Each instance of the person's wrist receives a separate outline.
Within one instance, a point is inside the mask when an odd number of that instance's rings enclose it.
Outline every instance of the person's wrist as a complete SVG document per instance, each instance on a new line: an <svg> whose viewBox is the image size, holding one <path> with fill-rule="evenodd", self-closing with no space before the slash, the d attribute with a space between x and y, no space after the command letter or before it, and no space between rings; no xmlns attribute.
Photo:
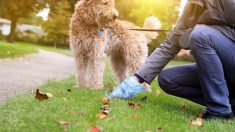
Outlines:
<svg viewBox="0 0 235 132"><path fill-rule="evenodd" d="M140 81L137 76L134 75L133 78L134 79L141 84Z"/></svg>
<svg viewBox="0 0 235 132"><path fill-rule="evenodd" d="M141 84L145 82L145 80L139 75L135 73L134 76L139 83Z"/></svg>

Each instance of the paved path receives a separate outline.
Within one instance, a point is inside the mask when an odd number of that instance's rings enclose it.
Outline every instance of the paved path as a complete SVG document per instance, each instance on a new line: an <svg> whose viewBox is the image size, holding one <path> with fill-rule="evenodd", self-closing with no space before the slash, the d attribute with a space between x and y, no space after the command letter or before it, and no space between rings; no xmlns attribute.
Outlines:
<svg viewBox="0 0 235 132"><path fill-rule="evenodd" d="M67 56L56 53L48 52L40 49L39 53L26 56L24 58L20 58L5 60L0 60L0 103L1 103L5 102L8 97L10 97L24 93L29 92L29 91L38 87L44 83L48 80L53 79L62 79L70 76L74 74L74 62L72 57Z"/></svg>

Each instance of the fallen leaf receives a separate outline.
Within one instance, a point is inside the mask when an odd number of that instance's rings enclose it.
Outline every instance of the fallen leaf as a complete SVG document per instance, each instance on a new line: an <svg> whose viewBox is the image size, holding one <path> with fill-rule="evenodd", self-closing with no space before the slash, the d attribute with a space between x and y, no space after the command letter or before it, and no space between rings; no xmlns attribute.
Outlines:
<svg viewBox="0 0 235 132"><path fill-rule="evenodd" d="M108 121L110 122L114 120L116 117L116 115L113 115Z"/></svg>
<svg viewBox="0 0 235 132"><path fill-rule="evenodd" d="M100 120L105 119L107 116L107 114L103 113L99 113L97 116Z"/></svg>
<svg viewBox="0 0 235 132"><path fill-rule="evenodd" d="M145 96L139 100L143 101L146 101L148 97L149 96Z"/></svg>
<svg viewBox="0 0 235 132"><path fill-rule="evenodd" d="M159 96L161 92L160 89L157 89L156 92L156 96Z"/></svg>
<svg viewBox="0 0 235 132"><path fill-rule="evenodd" d="M71 89L67 89L68 92L72 92L72 90Z"/></svg>
<svg viewBox="0 0 235 132"><path fill-rule="evenodd" d="M54 97L53 96L53 94L49 93L45 93L45 95L46 95L50 98Z"/></svg>
<svg viewBox="0 0 235 132"><path fill-rule="evenodd" d="M102 119L106 118L110 111L109 105L104 105L100 108L100 112L97 116L98 118L102 120Z"/></svg>
<svg viewBox="0 0 235 132"><path fill-rule="evenodd" d="M100 109L101 114L102 113L105 113L107 116L111 110L109 107L109 105L103 105Z"/></svg>
<svg viewBox="0 0 235 132"><path fill-rule="evenodd" d="M69 123L67 121L61 120L56 123L61 124L59 125L63 126L65 132L69 131L68 130Z"/></svg>
<svg viewBox="0 0 235 132"><path fill-rule="evenodd" d="M89 132L101 132L101 129L100 128L95 126L95 127L90 128Z"/></svg>
<svg viewBox="0 0 235 132"><path fill-rule="evenodd" d="M133 114L132 119L137 120L141 119L140 118L140 116L138 115L134 115Z"/></svg>
<svg viewBox="0 0 235 132"><path fill-rule="evenodd" d="M190 119L189 124L193 126L202 127L202 121L203 121L202 117L202 113L200 113L196 120L191 120Z"/></svg>
<svg viewBox="0 0 235 132"><path fill-rule="evenodd" d="M156 129L156 132L163 132L163 129L160 127Z"/></svg>
<svg viewBox="0 0 235 132"><path fill-rule="evenodd" d="M108 105L110 102L110 100L108 98L104 97L102 97L102 102L104 105Z"/></svg>
<svg viewBox="0 0 235 132"><path fill-rule="evenodd" d="M181 107L182 109L186 109L187 107L187 103L186 102L182 104Z"/></svg>
<svg viewBox="0 0 235 132"><path fill-rule="evenodd" d="M49 93L45 94L41 93L38 88L36 91L35 99L42 101L45 100L49 99L52 95L53 98L53 95ZM49 95L49 96L48 97L48 95Z"/></svg>
<svg viewBox="0 0 235 132"><path fill-rule="evenodd" d="M142 107L141 104L137 104L130 102L128 102L128 106L136 109L140 109Z"/></svg>
<svg viewBox="0 0 235 132"><path fill-rule="evenodd" d="M79 115L82 116L86 114L84 112L80 112Z"/></svg>

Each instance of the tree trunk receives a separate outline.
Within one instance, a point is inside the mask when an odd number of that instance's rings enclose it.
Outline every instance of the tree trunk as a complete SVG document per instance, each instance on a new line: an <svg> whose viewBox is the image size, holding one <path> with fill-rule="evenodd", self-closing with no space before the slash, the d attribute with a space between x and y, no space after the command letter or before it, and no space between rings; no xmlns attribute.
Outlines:
<svg viewBox="0 0 235 132"><path fill-rule="evenodd" d="M18 19L12 19L11 26L10 34L8 35L7 40L8 42L13 43L15 39L15 34L16 30L17 22Z"/></svg>

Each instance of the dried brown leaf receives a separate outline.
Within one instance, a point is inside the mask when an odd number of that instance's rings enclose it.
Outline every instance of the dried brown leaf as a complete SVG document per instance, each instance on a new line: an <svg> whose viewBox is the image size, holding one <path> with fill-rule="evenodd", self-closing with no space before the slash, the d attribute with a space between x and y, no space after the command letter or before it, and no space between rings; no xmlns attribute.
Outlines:
<svg viewBox="0 0 235 132"><path fill-rule="evenodd" d="M109 107L109 105L103 105L102 107L101 105L100 112L108 115L111 110Z"/></svg>
<svg viewBox="0 0 235 132"><path fill-rule="evenodd" d="M141 119L140 118L140 116L138 115L134 115L133 114L132 119L137 120Z"/></svg>
<svg viewBox="0 0 235 132"><path fill-rule="evenodd" d="M141 104L137 104L130 102L128 102L128 106L132 108L139 109L142 107Z"/></svg>
<svg viewBox="0 0 235 132"><path fill-rule="evenodd" d="M37 89L36 92L35 99L40 100L41 101L46 100L52 97L54 96L50 93L48 93L44 94L39 91L39 89Z"/></svg>
<svg viewBox="0 0 235 132"><path fill-rule="evenodd" d="M191 120L190 119L189 124L193 126L202 127L202 123L203 121L202 117L202 113L200 113L196 120Z"/></svg>
<svg viewBox="0 0 235 132"><path fill-rule="evenodd" d="M100 128L95 126L95 127L90 128L89 132L101 132L101 129Z"/></svg>
<svg viewBox="0 0 235 132"><path fill-rule="evenodd" d="M67 89L68 92L72 92L72 90L71 89Z"/></svg>
<svg viewBox="0 0 235 132"><path fill-rule="evenodd" d="M68 130L69 123L67 121L61 120L56 123L61 124L59 125L63 126L65 132L69 131Z"/></svg>
<svg viewBox="0 0 235 132"><path fill-rule="evenodd" d="M100 120L105 119L107 116L107 114L103 113L99 113L97 116Z"/></svg>
<svg viewBox="0 0 235 132"><path fill-rule="evenodd" d="M146 101L148 97L149 96L145 96L139 100L143 101Z"/></svg>
<svg viewBox="0 0 235 132"><path fill-rule="evenodd" d="M52 96L54 95L50 93L46 93L44 94L50 98L54 97Z"/></svg>
<svg viewBox="0 0 235 132"><path fill-rule="evenodd" d="M187 103L186 102L182 104L181 107L182 109L186 109L187 107Z"/></svg>
<svg viewBox="0 0 235 132"><path fill-rule="evenodd" d="M160 127L156 129L156 132L163 132L163 128L161 127Z"/></svg>
<svg viewBox="0 0 235 132"><path fill-rule="evenodd" d="M102 97L102 102L104 105L108 105L110 102L110 100L108 98L104 97Z"/></svg>

